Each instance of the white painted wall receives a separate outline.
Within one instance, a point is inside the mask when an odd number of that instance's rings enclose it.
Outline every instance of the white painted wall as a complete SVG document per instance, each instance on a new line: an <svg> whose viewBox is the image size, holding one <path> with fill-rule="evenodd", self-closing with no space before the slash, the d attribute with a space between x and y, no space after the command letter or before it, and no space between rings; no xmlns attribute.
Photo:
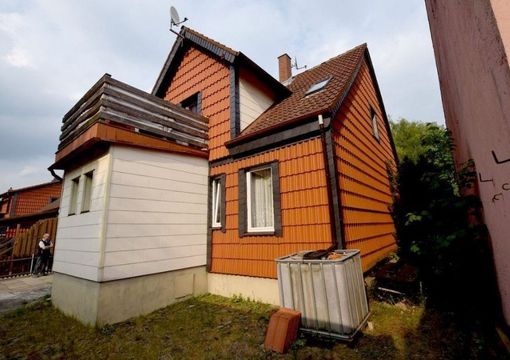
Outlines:
<svg viewBox="0 0 510 360"><path fill-rule="evenodd" d="M250 124L263 112L273 104L272 98L264 92L252 82L250 81L241 74L239 81L239 94L240 116L240 123L241 131L245 129Z"/></svg>
<svg viewBox="0 0 510 360"><path fill-rule="evenodd" d="M106 221L106 239L104 251L104 260L101 280L106 281L205 265L206 261L207 223L208 162L204 159L174 154L115 145L111 147L112 170Z"/></svg>
<svg viewBox="0 0 510 360"><path fill-rule="evenodd" d="M103 220L105 213L105 195L107 187L111 158L109 153L100 158L74 170L65 173L60 208L53 268L54 271L95 281L99 280L99 270ZM83 194L83 175L94 170L93 176L90 212L80 213ZM80 177L77 201L77 210L75 215L68 215L70 204L72 181L75 177Z"/></svg>

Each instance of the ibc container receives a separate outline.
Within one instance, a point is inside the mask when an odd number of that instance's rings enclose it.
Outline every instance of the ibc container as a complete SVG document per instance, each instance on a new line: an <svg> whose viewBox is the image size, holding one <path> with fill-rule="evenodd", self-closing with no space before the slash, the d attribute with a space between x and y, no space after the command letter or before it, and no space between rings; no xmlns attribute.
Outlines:
<svg viewBox="0 0 510 360"><path fill-rule="evenodd" d="M302 258L306 251L276 258L280 300L280 306L300 311L302 315L302 331L324 335L343 340L350 341L365 324L369 316L368 300L363 277L359 250L335 250L341 257L337 259L325 260L311 260Z"/></svg>

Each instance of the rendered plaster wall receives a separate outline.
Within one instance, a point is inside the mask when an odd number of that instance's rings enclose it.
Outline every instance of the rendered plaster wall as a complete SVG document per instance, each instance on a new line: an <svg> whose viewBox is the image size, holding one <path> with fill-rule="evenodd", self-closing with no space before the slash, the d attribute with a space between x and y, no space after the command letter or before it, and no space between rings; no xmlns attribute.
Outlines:
<svg viewBox="0 0 510 360"><path fill-rule="evenodd" d="M66 314L76 318L83 323L91 325L102 325L120 322L136 316L143 315L176 302L195 296L208 293L206 266L192 268L100 283L59 273L54 274L52 289L52 301L54 306Z"/></svg>
<svg viewBox="0 0 510 360"><path fill-rule="evenodd" d="M459 168L469 159L474 160L479 177L485 181L479 183L479 190L484 209L485 221L490 232L499 287L506 321L510 324L510 243L508 235L510 231L510 162L497 163L510 158L510 70L506 51L510 50L510 2L506 0L425 0L427 9L439 76L446 122L452 133L456 146L456 161Z"/></svg>
<svg viewBox="0 0 510 360"><path fill-rule="evenodd" d="M226 297L240 296L265 303L275 305L279 305L279 293L277 280L273 279L221 274L208 273L208 292L214 294Z"/></svg>

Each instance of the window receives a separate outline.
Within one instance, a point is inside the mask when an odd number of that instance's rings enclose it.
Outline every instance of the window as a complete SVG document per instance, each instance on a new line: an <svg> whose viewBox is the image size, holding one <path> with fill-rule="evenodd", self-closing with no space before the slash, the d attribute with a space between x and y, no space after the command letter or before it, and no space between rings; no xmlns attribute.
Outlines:
<svg viewBox="0 0 510 360"><path fill-rule="evenodd" d="M380 136L378 127L377 116L374 110L372 108L371 110L371 118L373 135L378 141L380 140Z"/></svg>
<svg viewBox="0 0 510 360"><path fill-rule="evenodd" d="M93 172L89 172L84 175L84 184L82 200L82 204L81 213L87 212L90 211L92 188Z"/></svg>
<svg viewBox="0 0 510 360"><path fill-rule="evenodd" d="M213 179L211 184L212 202L211 215L212 213L211 226L214 228L221 228L222 224L221 217L221 207L222 197L221 180L222 179L218 178Z"/></svg>
<svg viewBox="0 0 510 360"><path fill-rule="evenodd" d="M246 169L239 169L239 236L269 235L281 236L282 232L281 219L281 208L279 178L279 165L278 161L274 161L268 164L264 164Z"/></svg>
<svg viewBox="0 0 510 360"><path fill-rule="evenodd" d="M69 210L68 215L72 215L76 214L77 206L78 195L79 183L79 176L71 181L71 194L70 199Z"/></svg>
<svg viewBox="0 0 510 360"><path fill-rule="evenodd" d="M310 87L305 94L305 96L319 91L323 89L329 82L331 78L332 77L325 79L315 83L312 85Z"/></svg>
<svg viewBox="0 0 510 360"><path fill-rule="evenodd" d="M197 93L182 101L180 104L182 107L195 113L200 114L201 112L201 97L200 93Z"/></svg>

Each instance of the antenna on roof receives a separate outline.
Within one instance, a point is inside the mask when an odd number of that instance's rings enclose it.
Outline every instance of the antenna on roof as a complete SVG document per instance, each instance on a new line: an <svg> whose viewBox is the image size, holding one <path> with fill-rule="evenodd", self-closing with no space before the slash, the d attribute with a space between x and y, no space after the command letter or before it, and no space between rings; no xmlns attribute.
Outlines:
<svg viewBox="0 0 510 360"><path fill-rule="evenodd" d="M185 17L181 22L178 12L174 6L171 6L170 9L170 19L171 17L170 26L170 31L178 36L183 38L183 36L174 30L173 31L173 26L177 26L187 21L189 19Z"/></svg>
<svg viewBox="0 0 510 360"><path fill-rule="evenodd" d="M297 57L294 58L294 62L295 63L291 64L291 68L295 68L297 70L306 69L307 67L307 65L305 65L301 67L298 66Z"/></svg>

